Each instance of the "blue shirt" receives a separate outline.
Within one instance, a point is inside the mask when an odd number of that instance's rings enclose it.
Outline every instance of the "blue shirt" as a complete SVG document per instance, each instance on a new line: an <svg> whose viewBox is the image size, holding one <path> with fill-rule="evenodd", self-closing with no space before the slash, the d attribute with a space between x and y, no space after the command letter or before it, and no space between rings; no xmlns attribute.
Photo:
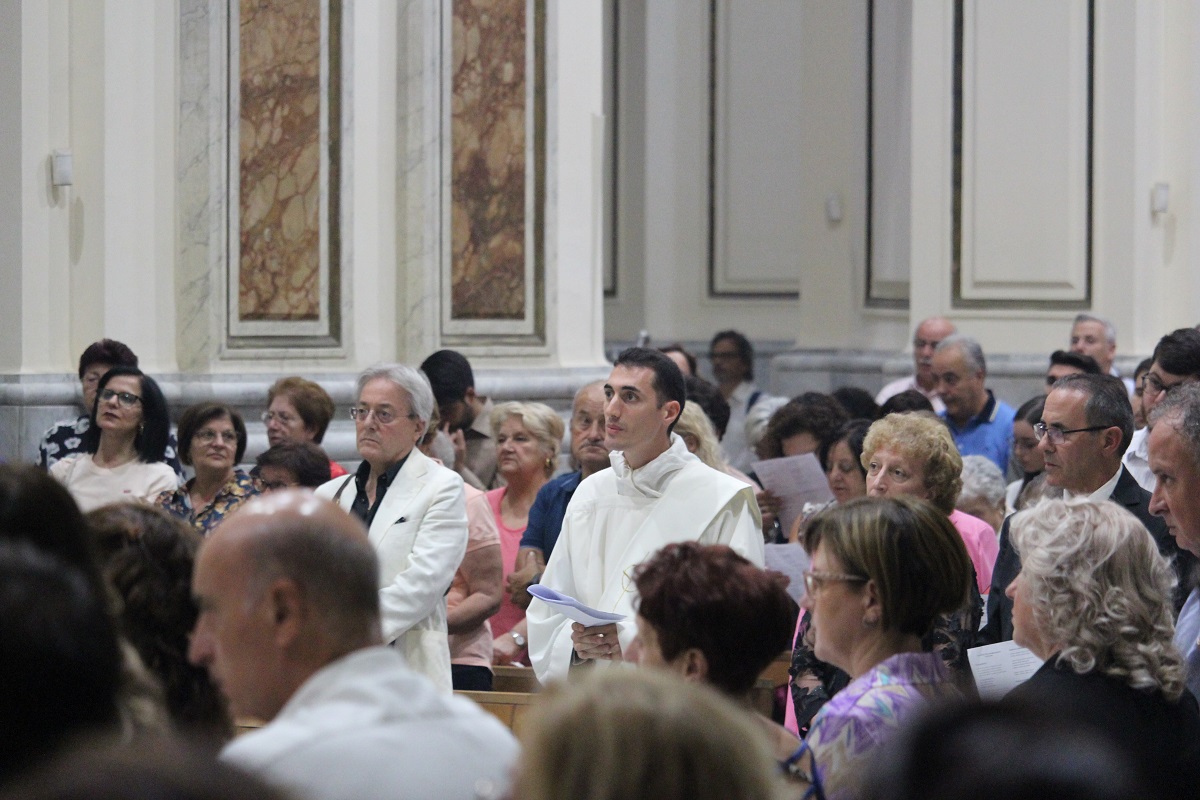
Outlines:
<svg viewBox="0 0 1200 800"><path fill-rule="evenodd" d="M987 390L988 400L981 412L960 428L943 411L941 415L945 421L962 456L973 455L985 456L999 467L1003 475L1008 472L1013 425L1015 410L1004 402L996 400L991 390Z"/></svg>
<svg viewBox="0 0 1200 800"><path fill-rule="evenodd" d="M528 522L519 547L534 547L540 549L548 562L561 530L567 507L582 478L581 470L557 477L548 482L540 489L528 515Z"/></svg>

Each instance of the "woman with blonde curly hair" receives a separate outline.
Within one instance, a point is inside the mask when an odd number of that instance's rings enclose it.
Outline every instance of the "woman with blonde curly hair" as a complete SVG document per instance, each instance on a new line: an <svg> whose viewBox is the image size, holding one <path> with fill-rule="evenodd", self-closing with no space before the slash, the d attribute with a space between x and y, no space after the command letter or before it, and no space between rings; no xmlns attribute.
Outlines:
<svg viewBox="0 0 1200 800"><path fill-rule="evenodd" d="M530 509L539 491L555 472L560 445L565 431L563 420L555 410L542 403L505 402L492 409L490 420L497 444L497 471L506 485L486 493L499 532L504 580L519 567L516 562L522 536L527 526ZM512 664L523 660L526 648L525 611L513 603L510 594L504 593L500 609L490 619L493 636L493 661L497 664Z"/></svg>
<svg viewBox="0 0 1200 800"><path fill-rule="evenodd" d="M1113 738L1137 757L1147 797L1191 796L1200 778L1200 715L1195 698L1186 690L1184 662L1174 644L1172 592L1176 581L1173 569L1141 522L1124 508L1107 501L1049 499L1018 513L1009 525L1013 544L1021 557L1021 571L1005 592L1013 601L1014 641L1046 661L1042 668L1008 696L1047 705Z"/></svg>
<svg viewBox="0 0 1200 800"><path fill-rule="evenodd" d="M895 497L909 495L926 499L946 514L963 539L974 566L977 585L981 595L989 592L992 572L999 549L995 532L985 521L955 509L962 486L962 459L950 433L942 421L932 415L916 414L892 414L873 423L864 441L862 463L866 469L868 494L872 496Z"/></svg>

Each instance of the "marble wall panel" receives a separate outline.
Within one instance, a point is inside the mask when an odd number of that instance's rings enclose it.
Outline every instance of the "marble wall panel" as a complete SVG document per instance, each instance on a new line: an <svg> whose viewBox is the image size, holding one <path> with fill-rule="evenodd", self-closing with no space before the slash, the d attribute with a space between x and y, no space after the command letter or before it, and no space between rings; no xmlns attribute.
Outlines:
<svg viewBox="0 0 1200 800"><path fill-rule="evenodd" d="M519 320L526 317L527 245L526 226L532 223L527 214L527 5L526 0L453 0L451 46L451 204L450 225L451 269L451 318L460 320Z"/></svg>
<svg viewBox="0 0 1200 800"><path fill-rule="evenodd" d="M240 265L238 272L238 315L244 321L316 321L320 316L321 269L320 181L321 49L321 0L240 0L239 59L240 113L238 155L240 163L239 211Z"/></svg>

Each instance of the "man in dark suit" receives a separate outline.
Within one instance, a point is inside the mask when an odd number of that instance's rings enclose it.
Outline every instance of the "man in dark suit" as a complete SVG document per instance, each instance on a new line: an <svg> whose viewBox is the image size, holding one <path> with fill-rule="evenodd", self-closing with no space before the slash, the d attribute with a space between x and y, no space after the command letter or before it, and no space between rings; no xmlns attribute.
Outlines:
<svg viewBox="0 0 1200 800"><path fill-rule="evenodd" d="M1122 380L1108 375L1078 374L1059 379L1046 400L1041 423L1034 427L1044 459L1047 484L1063 491L1064 495L1108 499L1128 509L1147 527L1163 555L1173 560L1182 579L1195 558L1180 550L1161 518L1149 513L1150 493L1143 489L1122 465L1121 460L1133 434L1133 412ZM981 643L993 643L1012 639L1012 602L1004 591L1020 571L1020 558L1013 548L1009 536L1010 516L1004 523L988 601L988 621L980 636Z"/></svg>

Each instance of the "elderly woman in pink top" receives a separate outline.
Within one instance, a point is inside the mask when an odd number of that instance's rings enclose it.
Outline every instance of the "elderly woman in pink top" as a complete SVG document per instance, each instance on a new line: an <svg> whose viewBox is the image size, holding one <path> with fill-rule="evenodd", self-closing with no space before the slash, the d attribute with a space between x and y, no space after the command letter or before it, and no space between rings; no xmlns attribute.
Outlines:
<svg viewBox="0 0 1200 800"><path fill-rule="evenodd" d="M892 414L872 424L864 441L862 462L867 471L868 495L885 497L914 496L927 500L946 514L963 539L975 570L976 583L981 594L986 594L990 587L992 572L998 552L998 543L994 530L984 521L956 509L955 505L962 487L962 459L950 433L943 422L931 415L913 414Z"/></svg>
<svg viewBox="0 0 1200 800"><path fill-rule="evenodd" d="M558 413L545 404L509 402L498 405L492 410L491 423L496 439L498 472L507 484L486 493L499 531L504 579L519 567L516 562L522 536L527 526L529 511L540 489L555 472L558 454L565 427ZM495 664L520 663L526 655L525 611L513 603L510 595L505 593L500 609L490 620L494 639L493 658Z"/></svg>

